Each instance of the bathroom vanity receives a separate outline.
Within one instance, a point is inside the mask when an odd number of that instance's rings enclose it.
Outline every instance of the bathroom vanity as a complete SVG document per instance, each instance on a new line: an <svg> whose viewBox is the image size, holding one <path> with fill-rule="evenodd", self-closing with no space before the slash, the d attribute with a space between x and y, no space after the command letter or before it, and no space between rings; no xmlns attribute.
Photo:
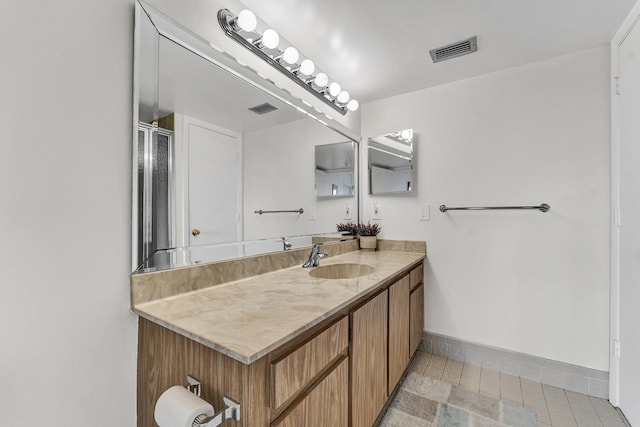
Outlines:
<svg viewBox="0 0 640 427"><path fill-rule="evenodd" d="M423 261L426 254L425 242L381 241L377 252L360 252L356 241L327 244L323 249L330 253L318 268L304 269L300 267L309 249L265 255L162 272L133 275L131 280L133 310L140 315L138 367L138 427L154 427L154 404L162 392L173 385L185 383L188 374L202 381L202 397L220 410L224 394L241 404L241 422L225 421L224 426L264 427L271 426L338 426L369 427L374 424L401 378L422 337L424 309Z"/></svg>

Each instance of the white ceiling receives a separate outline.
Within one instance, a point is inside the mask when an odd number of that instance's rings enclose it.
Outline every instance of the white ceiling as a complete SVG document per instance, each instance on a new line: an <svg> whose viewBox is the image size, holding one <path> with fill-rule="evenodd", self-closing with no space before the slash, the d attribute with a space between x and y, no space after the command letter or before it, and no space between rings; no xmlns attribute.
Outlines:
<svg viewBox="0 0 640 427"><path fill-rule="evenodd" d="M244 4L294 45L361 102L365 102L471 77L609 43L636 0L335 0L243 0ZM478 52L433 65L428 50L462 40L474 35L478 36Z"/></svg>

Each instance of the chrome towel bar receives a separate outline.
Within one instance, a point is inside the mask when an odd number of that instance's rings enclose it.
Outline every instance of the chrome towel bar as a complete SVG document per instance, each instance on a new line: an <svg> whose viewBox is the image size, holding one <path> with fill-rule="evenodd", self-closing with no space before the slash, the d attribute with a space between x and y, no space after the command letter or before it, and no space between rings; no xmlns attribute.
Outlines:
<svg viewBox="0 0 640 427"><path fill-rule="evenodd" d="M260 215L270 213L294 213L303 214L304 212L303 208L300 208L296 210L268 210L270 211L264 210L258 210L254 211L255 214L259 214Z"/></svg>
<svg viewBox="0 0 640 427"><path fill-rule="evenodd" d="M440 211L444 213L450 210L533 210L531 209L539 210L542 212L548 212L550 208L550 205L544 203L538 206L510 206L488 207L448 207L443 204L439 208Z"/></svg>

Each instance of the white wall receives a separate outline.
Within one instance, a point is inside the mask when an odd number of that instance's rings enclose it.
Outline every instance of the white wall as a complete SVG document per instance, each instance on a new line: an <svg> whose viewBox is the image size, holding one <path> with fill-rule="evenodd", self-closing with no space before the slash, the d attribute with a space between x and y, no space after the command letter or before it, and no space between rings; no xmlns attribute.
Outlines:
<svg viewBox="0 0 640 427"><path fill-rule="evenodd" d="M370 103L362 107L362 134L364 138L412 127L417 135L418 159L417 197L374 197L381 205L383 238L427 240L428 250L426 277L426 330L457 338L602 370L608 370L609 226L609 48L601 47L471 79ZM526 211L438 212L438 205L461 206L525 205L549 202L551 212ZM431 205L431 222L418 221L420 203ZM371 197L363 197L365 220L371 218Z"/></svg>
<svg viewBox="0 0 640 427"><path fill-rule="evenodd" d="M306 119L260 131L244 133L243 157L244 185L244 239L249 240L279 236L304 235L308 234L334 232L336 223L345 221L345 205L349 205L353 216L357 205L357 197L317 200L314 191L315 169L315 146L347 141L349 140L310 119ZM305 212L301 215L289 213L257 215L253 212L260 209L267 210L286 210L302 208Z"/></svg>
<svg viewBox="0 0 640 427"><path fill-rule="evenodd" d="M135 415L136 318L129 310L131 139L132 2L128 0L46 2L28 0L8 3L0 16L3 64L0 68L0 111L3 133L0 161L0 247L2 295L0 302L0 416L1 426L17 426L32 418L47 426L81 426L90 421L92 426L134 426Z"/></svg>

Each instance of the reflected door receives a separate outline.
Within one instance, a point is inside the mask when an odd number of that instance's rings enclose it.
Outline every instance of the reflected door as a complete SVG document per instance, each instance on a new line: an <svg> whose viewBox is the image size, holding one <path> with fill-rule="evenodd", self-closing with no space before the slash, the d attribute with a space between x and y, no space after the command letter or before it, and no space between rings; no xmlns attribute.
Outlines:
<svg viewBox="0 0 640 427"><path fill-rule="evenodd" d="M239 135L225 132L206 123L186 123L188 139L188 166L189 246L200 246L241 240L241 196L240 141Z"/></svg>

